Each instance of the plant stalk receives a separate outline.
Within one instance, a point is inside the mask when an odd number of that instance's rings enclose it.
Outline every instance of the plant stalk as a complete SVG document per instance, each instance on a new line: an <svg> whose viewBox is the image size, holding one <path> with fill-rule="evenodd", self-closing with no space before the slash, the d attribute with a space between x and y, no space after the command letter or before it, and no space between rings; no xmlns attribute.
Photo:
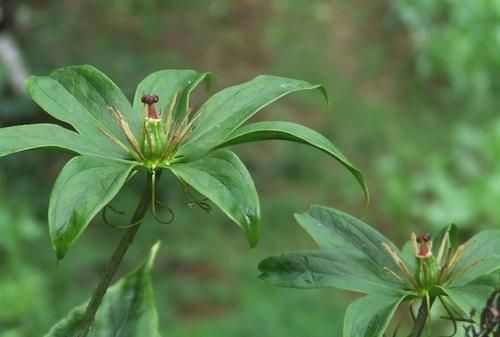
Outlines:
<svg viewBox="0 0 500 337"><path fill-rule="evenodd" d="M151 174L149 174L146 185L144 189L140 200L130 222L131 223L138 223L138 224L126 230L123 235L106 267L96 288L93 293L88 305L83 319L81 324L81 328L79 337L86 337L91 329L94 322L97 311L116 272L123 259L124 256L133 242L135 236L140 227L142 220L151 204L152 198L152 192L155 187L152 184ZM160 175L158 172L156 177L158 182Z"/></svg>
<svg viewBox="0 0 500 337"><path fill-rule="evenodd" d="M435 296L429 299L430 303L427 303L427 301L424 297L419 308L417 317L414 323L414 325L410 335L410 337L421 337L423 331L429 315L429 310L432 306L435 300Z"/></svg>

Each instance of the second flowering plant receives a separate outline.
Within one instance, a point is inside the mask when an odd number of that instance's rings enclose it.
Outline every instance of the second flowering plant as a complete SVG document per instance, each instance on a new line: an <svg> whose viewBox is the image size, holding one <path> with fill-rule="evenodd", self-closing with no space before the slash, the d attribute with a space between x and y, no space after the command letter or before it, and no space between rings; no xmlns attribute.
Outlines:
<svg viewBox="0 0 500 337"><path fill-rule="evenodd" d="M420 304L410 336L420 337L429 319L429 312L435 301L439 300L456 326L456 322L467 318L472 309L480 310L484 306L490 294L500 287L498 276L500 269L500 230L489 230L481 232L460 245L456 226L452 225L445 228L433 240L430 234L411 234L409 242L400 250L386 237L364 222L335 209L317 205L308 212L296 215L297 220L320 247L314 250L286 253L265 259L259 265L262 279L275 285L298 288L311 288L332 287L359 292L367 295L356 300L349 305L344 320L344 337L383 337L398 307L405 302Z"/></svg>

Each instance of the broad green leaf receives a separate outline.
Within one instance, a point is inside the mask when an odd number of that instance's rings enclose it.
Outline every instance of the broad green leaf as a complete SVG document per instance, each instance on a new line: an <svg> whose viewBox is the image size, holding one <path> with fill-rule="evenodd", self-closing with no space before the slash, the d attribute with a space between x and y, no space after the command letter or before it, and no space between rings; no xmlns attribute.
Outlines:
<svg viewBox="0 0 500 337"><path fill-rule="evenodd" d="M110 140L104 133L108 133L124 144L128 144L124 133L108 108L108 106L112 106L120 111L128 122L134 133L138 136L141 126L139 122L143 115L135 116L129 102L120 90L113 82L97 69L88 65L72 66L56 70L48 76L30 76L26 82L27 89L34 101L55 118L68 123L72 126L81 134L93 140L95 145L108 151L109 156L125 158L127 153Z"/></svg>
<svg viewBox="0 0 500 337"><path fill-rule="evenodd" d="M260 278L272 284L285 287L300 288L311 288L332 287L364 293L382 294L401 294L399 285L381 278L380 268L375 265L368 259L359 257L356 253L344 247L334 249L325 249L314 251L291 252L268 258L260 262L259 269L262 273Z"/></svg>
<svg viewBox="0 0 500 337"><path fill-rule="evenodd" d="M300 91L318 89L326 96L324 88L320 85L315 85L304 81L274 76L262 75L244 83L227 88L210 97L202 106L199 111L200 115L195 124L194 129L188 140L177 152L177 157L198 157L219 145L240 126L257 112L278 99L290 93Z"/></svg>
<svg viewBox="0 0 500 337"><path fill-rule="evenodd" d="M476 279L483 276L488 275L496 271L500 270L500 230L487 230L479 233L465 243L465 251L462 257L458 261L454 269L451 274L452 280L449 287L459 287L464 286Z"/></svg>
<svg viewBox="0 0 500 337"><path fill-rule="evenodd" d="M252 178L244 165L234 153L226 150L220 150L196 161L182 164L174 164L167 167L177 176L213 202L243 229L251 246L255 246L258 241L260 225L260 208L258 196Z"/></svg>
<svg viewBox="0 0 500 337"><path fill-rule="evenodd" d="M405 296L391 297L376 295L369 295L360 298L351 303L348 308L345 315L344 322L343 337L382 337L390 322L397 308L405 298Z"/></svg>
<svg viewBox="0 0 500 337"><path fill-rule="evenodd" d="M484 285L469 285L464 287L443 288L443 290L458 307L462 310L466 317L470 317L469 316L473 308L475 309L477 314L473 318L477 321L482 310L486 305L487 299L494 291L496 287L492 287Z"/></svg>
<svg viewBox="0 0 500 337"><path fill-rule="evenodd" d="M313 205L309 212L294 215L296 219L299 223L311 236L322 249L337 249L341 247L357 258L372 266L373 271L378 273L382 279L394 281L383 270L384 266L395 272L399 272L399 268L384 249L382 243L389 245L396 253L400 255L398 248L388 239L372 227L356 218L338 210L318 205Z"/></svg>
<svg viewBox="0 0 500 337"><path fill-rule="evenodd" d="M145 263L138 269L124 277L108 289L96 316L94 324L87 337L108 337L112 336L127 337L160 337L158 329L158 319L154 301L153 289L151 279L151 272L155 256L159 246L159 242L153 246ZM44 337L76 337L80 330L87 303L75 308L64 318L54 326Z"/></svg>
<svg viewBox="0 0 500 337"><path fill-rule="evenodd" d="M75 132L54 124L33 124L29 125L24 125L0 128L0 157L13 153L30 149L45 148L54 148L71 151L79 154L103 156L105 152L89 145L88 139Z"/></svg>
<svg viewBox="0 0 500 337"><path fill-rule="evenodd" d="M302 125L289 122L277 121L267 121L249 124L237 129L225 139L223 143L216 147L220 148L236 144L275 139L280 140L286 140L300 143L312 146L326 153L334 158L350 171L362 187L365 193L366 198L368 199L368 189L361 173L336 147L336 146L325 137L319 133Z"/></svg>
<svg viewBox="0 0 500 337"><path fill-rule="evenodd" d="M110 160L96 157L80 156L74 158L67 163L58 177L53 188L49 205L49 227L52 242L58 258L63 258L69 247L80 235L95 215L107 204L112 200L122 187L133 168L135 164L130 162Z"/></svg>
<svg viewBox="0 0 500 337"><path fill-rule="evenodd" d="M211 79L211 73L200 73L193 70L160 70L149 75L137 86L133 105L135 113L139 116L144 116L143 104L140 99L144 94L157 95L159 98L157 105L163 113L164 118L176 94L176 101L173 113L173 120L184 118L189 108L189 95L200 82L204 81L207 87L209 87Z"/></svg>

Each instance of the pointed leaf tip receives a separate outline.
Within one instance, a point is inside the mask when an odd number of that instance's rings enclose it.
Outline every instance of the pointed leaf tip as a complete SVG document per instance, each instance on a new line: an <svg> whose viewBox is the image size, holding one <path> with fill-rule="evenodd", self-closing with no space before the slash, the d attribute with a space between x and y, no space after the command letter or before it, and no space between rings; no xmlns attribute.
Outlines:
<svg viewBox="0 0 500 337"><path fill-rule="evenodd" d="M255 226L254 230L250 229L247 235L247 239L251 248L255 248L258 244L260 236L260 222Z"/></svg>
<svg viewBox="0 0 500 337"><path fill-rule="evenodd" d="M149 255L147 260L147 264L150 269L154 263L157 253L161 245L161 241L159 239L152 247L150 250Z"/></svg>
<svg viewBox="0 0 500 337"><path fill-rule="evenodd" d="M201 74L205 77L203 77L203 81L205 85L205 90L208 92L210 92L212 88L213 82L213 77L214 79L213 73L209 72L205 72Z"/></svg>
<svg viewBox="0 0 500 337"><path fill-rule="evenodd" d="M67 247L66 249L61 249L56 245L53 246L53 247L55 251L57 262L61 261L65 256L67 251Z"/></svg>
<svg viewBox="0 0 500 337"><path fill-rule="evenodd" d="M328 92L324 86L324 85L319 84L318 83L317 88L321 93L325 100L326 106L328 110L330 107L330 102L331 104L330 98Z"/></svg>

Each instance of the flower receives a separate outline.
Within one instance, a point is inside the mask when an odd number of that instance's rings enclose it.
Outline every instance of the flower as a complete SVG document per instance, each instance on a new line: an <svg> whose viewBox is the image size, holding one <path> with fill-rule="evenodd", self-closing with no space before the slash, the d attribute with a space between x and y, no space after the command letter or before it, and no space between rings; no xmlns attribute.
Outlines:
<svg viewBox="0 0 500 337"><path fill-rule="evenodd" d="M366 223L340 211L322 206L312 206L311 211L296 215L297 222L309 233L319 246L318 250L287 253L265 259L259 265L262 279L279 286L302 288L334 287L368 294L354 301L347 309L344 326L344 337L369 336L383 336L396 309L404 302L414 303L419 298L428 309L437 298L447 310L451 306L461 309L466 316L473 307L479 307L493 290L500 285L495 273L500 273L500 230L483 231L463 244L458 244L457 228L453 225L447 226L437 237L438 247L434 248L430 234L411 234L409 242L400 250L392 242ZM459 319L449 314L454 322Z"/></svg>
<svg viewBox="0 0 500 337"><path fill-rule="evenodd" d="M327 139L313 130L294 123L277 121L243 124L258 111L285 95L298 91L318 90L326 96L324 88L304 81L272 76L259 76L245 83L224 89L210 97L197 111L193 111L189 102L191 92L203 81L208 87L212 75L191 70L161 70L148 76L138 85L132 105L112 80L94 67L85 65L67 67L53 71L49 76L31 76L26 83L28 91L35 102L53 117L71 126L75 131L53 124L37 124L0 128L0 156L35 148L54 148L78 154L66 164L56 181L50 198L49 211L49 226L52 242L59 259L63 257L72 243L78 238L95 215L111 202L132 174L145 171L154 179L159 172L166 169L173 173L184 185L196 190L217 206L243 229L251 246L255 246L258 240L260 227L260 207L257 193L251 176L236 154L224 148L231 145L270 139L281 139L310 145L330 155L351 172L368 195L365 183L359 170ZM206 202L196 200L197 204L206 209Z"/></svg>

